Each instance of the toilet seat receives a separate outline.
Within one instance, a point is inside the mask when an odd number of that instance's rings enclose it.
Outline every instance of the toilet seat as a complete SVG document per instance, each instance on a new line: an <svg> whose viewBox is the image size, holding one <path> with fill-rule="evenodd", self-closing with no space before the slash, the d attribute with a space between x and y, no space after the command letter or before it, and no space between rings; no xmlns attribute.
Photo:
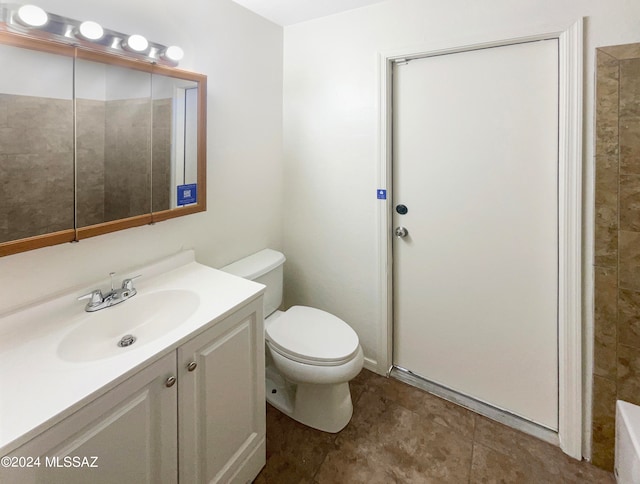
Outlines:
<svg viewBox="0 0 640 484"><path fill-rule="evenodd" d="M266 340L273 350L292 360L311 365L328 366L337 366L349 361L357 355L359 347L358 337L354 330L346 323L334 315L318 309L304 306L294 306L268 325L265 331Z"/></svg>

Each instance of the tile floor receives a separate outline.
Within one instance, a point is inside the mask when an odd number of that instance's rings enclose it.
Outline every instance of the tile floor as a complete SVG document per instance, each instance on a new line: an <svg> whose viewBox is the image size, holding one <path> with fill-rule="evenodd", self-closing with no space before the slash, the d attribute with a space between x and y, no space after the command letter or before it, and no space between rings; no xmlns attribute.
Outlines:
<svg viewBox="0 0 640 484"><path fill-rule="evenodd" d="M267 465L255 479L254 484L271 483L283 484L428 483L615 483L613 475L584 462L578 462L565 455L557 448L398 381L385 378L364 369L351 385L354 415L348 426L338 434L328 434L301 425L267 405Z"/></svg>

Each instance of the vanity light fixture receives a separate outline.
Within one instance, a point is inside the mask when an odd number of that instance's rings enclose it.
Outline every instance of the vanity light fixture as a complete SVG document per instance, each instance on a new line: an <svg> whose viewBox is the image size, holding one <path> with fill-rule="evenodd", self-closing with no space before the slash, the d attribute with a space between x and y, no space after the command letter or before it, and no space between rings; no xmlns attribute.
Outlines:
<svg viewBox="0 0 640 484"><path fill-rule="evenodd" d="M5 29L25 36L61 42L70 45L115 54L153 63L175 67L184 55L183 50L176 46L167 46L149 41L143 36L138 34L130 35L105 28L94 21L81 21L49 13L34 4L20 5L0 1L0 30Z"/></svg>
<svg viewBox="0 0 640 484"><path fill-rule="evenodd" d="M93 41L101 39L104 35L104 30L101 25L96 22L92 21L85 21L80 24L77 31L77 35L82 38L86 40Z"/></svg>
<svg viewBox="0 0 640 484"><path fill-rule="evenodd" d="M184 50L177 46L170 46L165 49L161 56L167 60L174 62L180 61L184 56Z"/></svg>
<svg viewBox="0 0 640 484"><path fill-rule="evenodd" d="M146 51L149 47L149 43L145 37L141 35L137 34L132 34L122 43L122 47L133 52L137 53L141 53Z"/></svg>
<svg viewBox="0 0 640 484"><path fill-rule="evenodd" d="M17 16L17 20L23 25L27 27L40 27L46 24L49 20L48 15L43 9L37 6L33 5L23 5L18 9Z"/></svg>

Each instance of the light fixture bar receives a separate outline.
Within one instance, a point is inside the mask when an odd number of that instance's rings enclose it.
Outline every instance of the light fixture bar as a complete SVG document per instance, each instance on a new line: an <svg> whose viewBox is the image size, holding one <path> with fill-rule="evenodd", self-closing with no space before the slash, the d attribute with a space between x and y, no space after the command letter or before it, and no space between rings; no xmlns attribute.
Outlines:
<svg viewBox="0 0 640 484"><path fill-rule="evenodd" d="M77 45L100 51L112 53L160 64L172 66L176 66L184 54L182 50L176 46L169 47L149 41L140 34L130 35L104 28L95 21L81 21L49 13L34 5L8 4L0 4L0 30L9 30L28 36L63 42L72 45Z"/></svg>

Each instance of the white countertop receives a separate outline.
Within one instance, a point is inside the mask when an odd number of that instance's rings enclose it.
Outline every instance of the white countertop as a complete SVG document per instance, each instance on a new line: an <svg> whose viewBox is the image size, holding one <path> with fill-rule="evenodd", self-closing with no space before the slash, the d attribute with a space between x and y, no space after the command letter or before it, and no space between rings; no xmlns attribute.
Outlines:
<svg viewBox="0 0 640 484"><path fill-rule="evenodd" d="M78 296L103 285L79 288L58 297L0 317L0 456L7 454L47 428L61 420L152 362L167 354L200 332L220 321L244 304L259 297L264 292L264 286L197 263L192 251L186 251L128 275L140 273L144 276L136 281L137 297L159 291L180 289L191 291L199 297L199 306L187 319L155 340L118 349L116 355L91 361L77 362L64 361L58 354L58 346L67 335L85 321L88 315L112 310L131 301L126 301L117 306L92 313L84 312L85 301L77 301Z"/></svg>

